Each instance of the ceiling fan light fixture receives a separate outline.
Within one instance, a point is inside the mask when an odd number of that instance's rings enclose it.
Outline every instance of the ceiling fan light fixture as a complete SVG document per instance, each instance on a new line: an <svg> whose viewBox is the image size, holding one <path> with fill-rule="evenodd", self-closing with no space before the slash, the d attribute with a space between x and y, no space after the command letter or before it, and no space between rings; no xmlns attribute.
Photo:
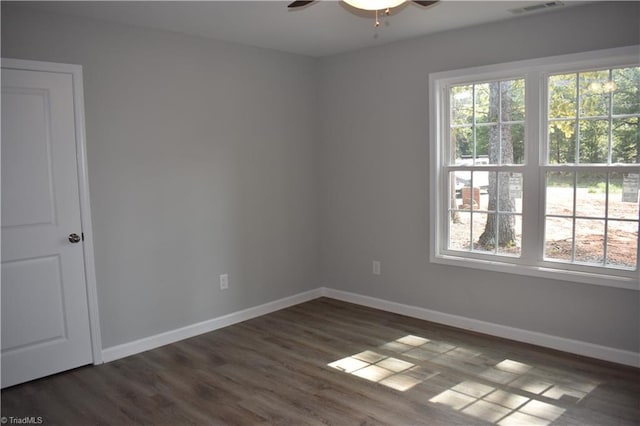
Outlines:
<svg viewBox="0 0 640 426"><path fill-rule="evenodd" d="M346 3L353 7L364 10L384 10L393 8L399 6L407 0L342 0Z"/></svg>

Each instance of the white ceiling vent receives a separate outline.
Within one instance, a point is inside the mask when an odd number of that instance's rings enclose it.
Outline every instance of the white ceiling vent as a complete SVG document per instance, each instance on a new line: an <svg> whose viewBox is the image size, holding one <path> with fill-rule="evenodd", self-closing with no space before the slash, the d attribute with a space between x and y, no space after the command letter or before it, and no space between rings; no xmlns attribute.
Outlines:
<svg viewBox="0 0 640 426"><path fill-rule="evenodd" d="M523 7L514 9L510 9L509 12L516 15L526 13L544 10L557 7L564 6L564 3L561 1L552 1L548 2L538 3Z"/></svg>

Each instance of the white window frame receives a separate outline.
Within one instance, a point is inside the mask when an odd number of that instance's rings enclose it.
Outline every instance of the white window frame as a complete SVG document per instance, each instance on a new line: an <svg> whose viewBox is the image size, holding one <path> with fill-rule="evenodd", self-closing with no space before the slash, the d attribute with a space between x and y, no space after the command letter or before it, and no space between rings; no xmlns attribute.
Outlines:
<svg viewBox="0 0 640 426"><path fill-rule="evenodd" d="M640 290L640 267L636 271L544 261L541 248L543 244L545 208L545 182L547 123L546 105L548 76L560 73L640 65L640 46L624 47L456 70L429 74L430 138L430 261L435 263L583 283L630 289ZM472 252L463 252L447 249L449 188L449 178L444 175L448 152L441 140L449 135L449 118L444 114L449 112L449 88L454 85L509 79L524 78L526 86L525 101L525 163L522 167L523 178L522 245L520 258ZM489 170L500 171L503 166L492 166ZM519 165L506 167L513 171Z"/></svg>

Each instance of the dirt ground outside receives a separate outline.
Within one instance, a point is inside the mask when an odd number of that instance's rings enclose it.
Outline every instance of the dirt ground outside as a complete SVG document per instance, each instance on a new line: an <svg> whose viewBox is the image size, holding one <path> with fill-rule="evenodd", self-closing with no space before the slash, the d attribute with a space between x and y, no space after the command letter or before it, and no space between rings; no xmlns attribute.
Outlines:
<svg viewBox="0 0 640 426"><path fill-rule="evenodd" d="M576 216L582 217L575 222L575 255L573 255L573 220L571 216L574 202L572 188L558 187L548 187L546 213L556 217L547 217L545 225L545 259L562 261L572 261L594 265L606 265L615 267L634 268L636 264L639 210L638 203L622 202L622 193L610 193L608 203L608 225L606 229L606 248L605 244L605 215L607 204L605 193L592 188L578 188L576 192ZM463 206L462 199L458 196L456 203L458 208L463 207L457 214L457 222L450 221L450 234L449 247L453 249L468 250L472 241L476 242L484 230L488 214L479 212L488 210L488 194L484 190L479 197L480 201L479 206L473 206L480 211L474 213L473 226L470 226L471 217L468 204ZM516 231L516 240L511 247L486 248L473 245L475 251L488 251L504 255L518 256L520 252L522 233L521 216L515 215L513 220ZM516 213L522 212L522 199L515 199Z"/></svg>

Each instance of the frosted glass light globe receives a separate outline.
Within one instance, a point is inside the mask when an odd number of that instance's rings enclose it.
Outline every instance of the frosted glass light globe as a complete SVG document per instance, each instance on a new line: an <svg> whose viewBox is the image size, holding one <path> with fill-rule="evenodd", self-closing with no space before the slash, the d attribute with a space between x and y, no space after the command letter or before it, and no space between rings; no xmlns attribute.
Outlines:
<svg viewBox="0 0 640 426"><path fill-rule="evenodd" d="M388 8L396 7L405 2L405 0L343 0L348 4L356 8L364 10L384 10Z"/></svg>

